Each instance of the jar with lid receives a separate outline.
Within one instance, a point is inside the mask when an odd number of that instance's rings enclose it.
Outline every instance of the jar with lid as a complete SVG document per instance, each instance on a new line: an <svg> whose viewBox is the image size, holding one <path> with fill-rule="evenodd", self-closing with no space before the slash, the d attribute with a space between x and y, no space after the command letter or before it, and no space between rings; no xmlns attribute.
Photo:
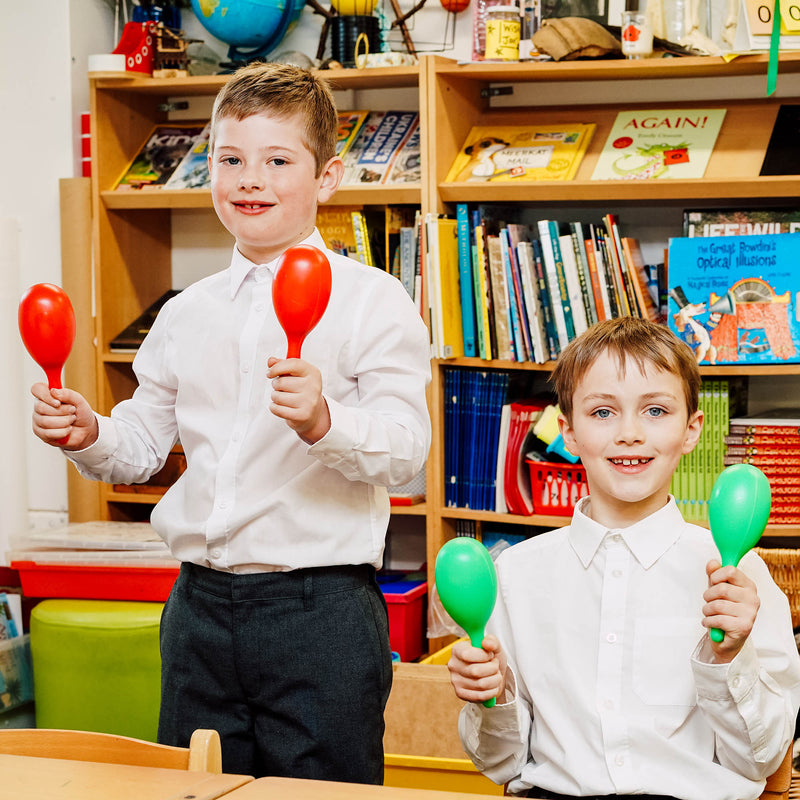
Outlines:
<svg viewBox="0 0 800 800"><path fill-rule="evenodd" d="M496 5L487 9L486 26L486 38L485 59L490 60L514 61L519 59L520 28L519 7L511 5Z"/></svg>

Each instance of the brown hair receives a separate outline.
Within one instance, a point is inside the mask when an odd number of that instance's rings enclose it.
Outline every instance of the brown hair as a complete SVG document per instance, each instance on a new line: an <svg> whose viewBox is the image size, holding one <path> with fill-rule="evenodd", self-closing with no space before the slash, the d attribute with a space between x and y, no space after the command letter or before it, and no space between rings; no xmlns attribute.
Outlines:
<svg viewBox="0 0 800 800"><path fill-rule="evenodd" d="M212 113L209 149L213 153L216 126L221 119L231 117L239 121L255 114L267 112L277 117L301 114L304 120L304 144L315 157L317 178L326 164L336 153L338 118L333 96L326 81L309 71L292 65L272 63L256 63L239 68L216 96Z"/></svg>
<svg viewBox="0 0 800 800"><path fill-rule="evenodd" d="M602 353L608 352L617 357L620 370L624 373L627 358L631 358L643 372L647 362L662 370L676 374L683 382L687 410L690 417L698 410L701 377L692 349L664 325L634 317L626 316L599 322L569 343L560 355L550 379L555 388L560 410L571 423L573 409L572 402L575 389L583 376Z"/></svg>

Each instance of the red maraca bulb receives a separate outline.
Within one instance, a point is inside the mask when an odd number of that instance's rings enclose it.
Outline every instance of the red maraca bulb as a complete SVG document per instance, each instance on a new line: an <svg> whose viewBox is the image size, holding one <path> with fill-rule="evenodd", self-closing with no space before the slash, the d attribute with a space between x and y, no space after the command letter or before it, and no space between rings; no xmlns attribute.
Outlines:
<svg viewBox="0 0 800 800"><path fill-rule="evenodd" d="M35 362L44 369L50 388L62 389L61 373L72 347L76 332L76 325L74 311L68 296L60 287L47 283L35 284L27 290L20 301L18 313L18 324L22 340Z"/></svg>
<svg viewBox="0 0 800 800"><path fill-rule="evenodd" d="M329 301L332 283L330 262L322 251L312 245L297 245L286 250L279 261L272 288L273 302L277 318L288 339L287 358L299 358L303 341L311 330L316 326L326 309Z"/></svg>

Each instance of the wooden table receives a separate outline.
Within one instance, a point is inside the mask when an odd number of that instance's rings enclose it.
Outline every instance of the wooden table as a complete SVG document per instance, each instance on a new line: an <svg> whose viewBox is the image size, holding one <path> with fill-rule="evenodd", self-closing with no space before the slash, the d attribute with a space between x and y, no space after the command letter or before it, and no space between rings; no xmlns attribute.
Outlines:
<svg viewBox="0 0 800 800"><path fill-rule="evenodd" d="M253 780L250 776L196 772L182 770L0 754L0 797L7 800L123 800L214 800Z"/></svg>
<svg viewBox="0 0 800 800"><path fill-rule="evenodd" d="M435 791L416 789L297 779L266 777L257 779L225 795L224 800L498 800L497 796L481 794L467 794L459 792Z"/></svg>

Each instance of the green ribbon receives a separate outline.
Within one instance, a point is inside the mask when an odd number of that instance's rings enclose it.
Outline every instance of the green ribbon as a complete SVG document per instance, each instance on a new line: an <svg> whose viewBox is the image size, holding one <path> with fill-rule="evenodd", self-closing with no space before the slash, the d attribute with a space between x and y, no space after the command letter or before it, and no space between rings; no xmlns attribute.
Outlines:
<svg viewBox="0 0 800 800"><path fill-rule="evenodd" d="M779 52L781 21L780 0L775 0L774 6L773 23L770 40L770 47L768 67L767 84L766 96L768 97L774 93L776 89L779 58Z"/></svg>

